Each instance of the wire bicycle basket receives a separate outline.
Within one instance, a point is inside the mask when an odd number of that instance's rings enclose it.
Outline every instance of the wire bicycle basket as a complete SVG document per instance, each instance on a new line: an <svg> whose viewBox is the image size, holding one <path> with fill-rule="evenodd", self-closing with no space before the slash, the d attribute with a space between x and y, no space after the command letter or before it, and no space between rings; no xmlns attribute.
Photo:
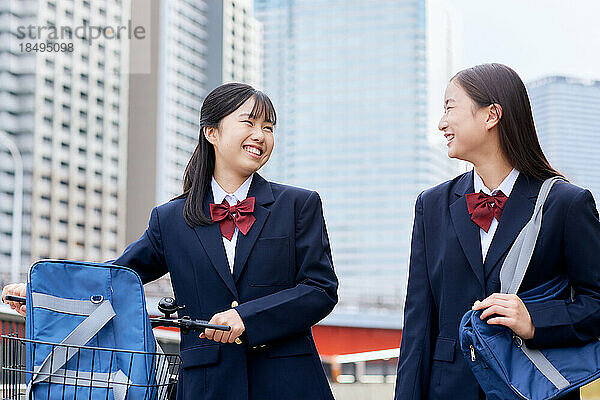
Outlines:
<svg viewBox="0 0 600 400"><path fill-rule="evenodd" d="M27 400L31 399L64 400L122 400L126 399L145 400L167 400L175 397L176 387L181 360L179 355L159 352L146 352L88 346L79 346L26 339L13 335L2 335L2 387L1 400ZM33 366L33 360L39 359L41 354L41 358L50 357L50 367L43 370ZM146 366L143 376L138 373L132 382L133 373L141 364Z"/></svg>

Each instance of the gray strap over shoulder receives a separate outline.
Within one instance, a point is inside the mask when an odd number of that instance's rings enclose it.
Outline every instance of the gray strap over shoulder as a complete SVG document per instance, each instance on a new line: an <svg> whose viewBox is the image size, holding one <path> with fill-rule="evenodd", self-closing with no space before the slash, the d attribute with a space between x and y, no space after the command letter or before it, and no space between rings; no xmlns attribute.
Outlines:
<svg viewBox="0 0 600 400"><path fill-rule="evenodd" d="M543 208L544 204L553 185L562 178L556 177L545 180L540 189L531 219L522 229L509 251L500 271L501 292L511 294L517 293L524 277L531 259L541 227ZM520 348L527 357L544 376L559 390L569 386L569 382L539 350L535 349L529 349L524 343Z"/></svg>
<svg viewBox="0 0 600 400"><path fill-rule="evenodd" d="M543 209L544 204L554 183L563 179L558 177L553 177L544 181L540 189L531 219L523 228L517 237L506 257L500 271L500 275L501 293L516 294L525 275L535 247L541 226Z"/></svg>

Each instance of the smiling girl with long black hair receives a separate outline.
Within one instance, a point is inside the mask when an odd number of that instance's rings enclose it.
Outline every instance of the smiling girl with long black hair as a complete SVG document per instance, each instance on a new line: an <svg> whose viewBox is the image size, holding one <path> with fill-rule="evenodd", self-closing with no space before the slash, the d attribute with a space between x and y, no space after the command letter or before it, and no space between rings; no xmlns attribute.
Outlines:
<svg viewBox="0 0 600 400"><path fill-rule="evenodd" d="M484 310L481 317L491 324L504 325L526 340L528 347L537 348L581 345L600 337L600 224L593 197L589 191L565 182L555 183L544 205L540 235L519 292L524 292L565 274L575 292L575 298L524 304L517 295L500 294L499 272L508 251L523 226L530 220L541 184L548 178L562 175L550 166L539 145L526 88L517 74L509 67L499 64L484 64L461 71L452 78L446 89L443 115L438 125L448 142L448 156L473 163L474 169L449 181L421 193L416 202L404 323L396 387L396 400L439 399L477 400L486 398L460 351L457 335L461 318L468 309ZM563 398L580 398L577 391Z"/></svg>
<svg viewBox="0 0 600 400"><path fill-rule="evenodd" d="M207 330L200 335L181 335L182 368L179 375L177 398L200 400L280 400L333 399L311 332L311 327L330 313L337 301L337 279L333 269L330 247L319 195L315 192L265 181L257 172L269 159L274 143L275 110L269 98L263 93L245 84L231 83L220 86L207 95L201 109L199 141L185 171L183 194L152 210L148 228L138 240L130 245L114 263L132 268L138 272L145 284L169 272L177 302L186 306L186 314L195 319L209 319L211 323L231 326L231 332ZM25 284L5 286L3 294L24 294ZM12 307L20 310L20 305L10 302Z"/></svg>

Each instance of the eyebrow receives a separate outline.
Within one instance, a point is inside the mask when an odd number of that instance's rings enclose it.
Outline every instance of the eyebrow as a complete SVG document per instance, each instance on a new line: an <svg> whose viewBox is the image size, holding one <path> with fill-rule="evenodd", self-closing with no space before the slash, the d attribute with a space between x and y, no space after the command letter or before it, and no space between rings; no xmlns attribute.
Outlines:
<svg viewBox="0 0 600 400"><path fill-rule="evenodd" d="M239 117L243 117L250 118L252 114L245 112L242 113L237 116ZM273 122L267 119L265 119L264 122L273 124ZM256 119L256 117L251 117L254 119Z"/></svg>

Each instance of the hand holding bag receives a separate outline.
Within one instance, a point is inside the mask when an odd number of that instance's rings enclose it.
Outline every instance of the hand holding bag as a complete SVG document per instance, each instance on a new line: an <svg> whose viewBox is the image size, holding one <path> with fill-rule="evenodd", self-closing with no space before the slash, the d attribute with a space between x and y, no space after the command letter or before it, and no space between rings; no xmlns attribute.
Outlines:
<svg viewBox="0 0 600 400"><path fill-rule="evenodd" d="M544 349L529 349L521 338L505 326L491 325L479 318L483 310L474 311L470 310L462 317L459 329L459 337L462 352L480 385L486 394L488 400L526 399L537 400L556 399L600 377L600 341L595 341L579 347L571 347ZM533 253L541 225L543 206L553 184L561 178L554 177L547 180L542 184L531 219L524 227L510 249L500 271L501 293L516 294L524 277ZM571 290L566 276L559 276L551 281L518 295L525 304L529 303L568 298Z"/></svg>

